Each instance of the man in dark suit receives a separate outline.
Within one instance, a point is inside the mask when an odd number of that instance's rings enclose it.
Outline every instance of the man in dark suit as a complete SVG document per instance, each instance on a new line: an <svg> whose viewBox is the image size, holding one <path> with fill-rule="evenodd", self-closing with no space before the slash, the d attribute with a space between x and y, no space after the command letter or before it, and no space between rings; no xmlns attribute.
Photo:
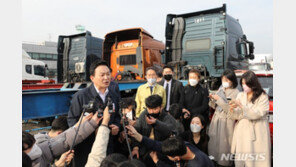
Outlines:
<svg viewBox="0 0 296 167"><path fill-rule="evenodd" d="M89 101L94 100L94 111L104 108L107 104L109 98L111 98L115 111L111 116L109 123L109 127L111 130L111 136L109 140L107 153L112 153L114 148L113 140L113 136L117 135L119 130L120 124L119 106L120 94L118 94L119 90L117 83L111 83L111 77L110 70L106 62L98 60L91 64L90 69L90 78L92 82L90 86L79 91L75 93L71 102L71 105L69 109L68 116L67 120L69 127L73 126L79 119L81 115L83 108L82 106L89 103ZM85 166L87 159L92 147L93 143L95 139L95 133L93 133L81 143L75 146L75 154L74 161L75 167Z"/></svg>
<svg viewBox="0 0 296 167"><path fill-rule="evenodd" d="M165 110L168 111L171 104L177 103L182 107L183 107L183 103L184 89L183 85L180 81L173 79L173 75L174 73L172 67L168 66L165 66L163 69L163 78L158 84L163 86L166 91L167 102L166 103Z"/></svg>

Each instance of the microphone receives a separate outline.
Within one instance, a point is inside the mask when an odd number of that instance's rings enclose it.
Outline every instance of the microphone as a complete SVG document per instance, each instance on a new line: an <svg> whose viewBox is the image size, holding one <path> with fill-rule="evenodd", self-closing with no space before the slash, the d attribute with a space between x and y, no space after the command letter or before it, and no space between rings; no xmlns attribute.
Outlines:
<svg viewBox="0 0 296 167"><path fill-rule="evenodd" d="M108 111L111 115L113 112L113 105L112 100L109 96L108 99L107 105L109 110Z"/></svg>

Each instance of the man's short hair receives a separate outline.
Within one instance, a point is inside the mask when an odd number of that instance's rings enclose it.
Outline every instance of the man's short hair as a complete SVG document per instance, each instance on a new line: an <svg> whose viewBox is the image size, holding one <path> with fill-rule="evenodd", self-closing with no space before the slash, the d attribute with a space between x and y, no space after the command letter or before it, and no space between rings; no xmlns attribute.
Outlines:
<svg viewBox="0 0 296 167"><path fill-rule="evenodd" d="M158 95L152 95L148 97L145 99L145 104L147 108L152 109L159 107L161 107L162 103L162 97Z"/></svg>
<svg viewBox="0 0 296 167"><path fill-rule="evenodd" d="M113 162L115 161L110 160L106 160L104 159L101 164L100 167L117 167L117 163Z"/></svg>
<svg viewBox="0 0 296 167"><path fill-rule="evenodd" d="M131 159L133 160L128 160L120 163L120 165L119 163L117 167L145 167L146 165L142 162L141 161L136 159Z"/></svg>
<svg viewBox="0 0 296 167"><path fill-rule="evenodd" d="M163 67L163 70L166 68L172 69L170 70L173 71L173 68L170 66L166 65Z"/></svg>
<svg viewBox="0 0 296 167"><path fill-rule="evenodd" d="M34 144L36 140L35 140L34 136L27 132L23 131L22 132L22 151L27 150L27 149L32 147ZM28 146L25 146L26 145Z"/></svg>
<svg viewBox="0 0 296 167"><path fill-rule="evenodd" d="M156 75L157 73L157 77L161 78L163 76L162 73L164 71L160 70L157 70Z"/></svg>
<svg viewBox="0 0 296 167"><path fill-rule="evenodd" d="M150 70L156 71L154 72L157 73L156 69L152 66L147 68L146 67L145 73L148 74L146 73Z"/></svg>
<svg viewBox="0 0 296 167"><path fill-rule="evenodd" d="M130 107L128 106L133 106L133 108L136 108L136 103L134 99L132 98L124 98L122 99L121 100L122 104L121 108L124 109Z"/></svg>
<svg viewBox="0 0 296 167"><path fill-rule="evenodd" d="M106 157L104 159L101 164L101 167L108 167L112 166L110 167L116 166L120 163L127 160L127 159L123 154L117 153L113 153L111 154L110 154Z"/></svg>
<svg viewBox="0 0 296 167"><path fill-rule="evenodd" d="M170 115L174 117L176 119L180 119L180 118L182 115L182 109L178 103L174 103L170 105L169 111Z"/></svg>
<svg viewBox="0 0 296 167"><path fill-rule="evenodd" d="M59 117L53 120L51 127L51 129L55 131L59 130L64 131L68 129L69 127L67 121L67 117L65 116L59 116Z"/></svg>
<svg viewBox="0 0 296 167"><path fill-rule="evenodd" d="M200 80L201 76L201 75L199 70L195 69L191 69L188 74L188 77L190 73L193 73L197 75Z"/></svg>
<svg viewBox="0 0 296 167"><path fill-rule="evenodd" d="M187 149L185 143L182 138L178 137L170 137L162 142L162 153L165 155L174 157L175 156L182 156L186 154L187 153Z"/></svg>
<svg viewBox="0 0 296 167"><path fill-rule="evenodd" d="M106 66L110 69L107 62L103 60L97 59L99 60L96 60L91 64L89 69L90 75L94 76L95 74L95 69L99 66Z"/></svg>

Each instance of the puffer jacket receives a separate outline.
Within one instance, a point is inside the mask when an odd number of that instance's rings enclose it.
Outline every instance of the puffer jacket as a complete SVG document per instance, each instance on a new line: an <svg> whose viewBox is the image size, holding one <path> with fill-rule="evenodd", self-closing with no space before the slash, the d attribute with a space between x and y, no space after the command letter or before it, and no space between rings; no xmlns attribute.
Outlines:
<svg viewBox="0 0 296 167"><path fill-rule="evenodd" d="M69 150L73 143L73 142L77 129L75 126L73 126L57 136L57 137L46 140L40 143L36 143L37 146L41 149L42 153L40 156L32 160L32 166L35 167L46 167L50 166L50 162L51 164L55 158L60 155ZM76 144L80 143L85 139L91 134L93 133L98 126L94 120L89 120L91 121L85 121L85 122L81 124L75 143Z"/></svg>

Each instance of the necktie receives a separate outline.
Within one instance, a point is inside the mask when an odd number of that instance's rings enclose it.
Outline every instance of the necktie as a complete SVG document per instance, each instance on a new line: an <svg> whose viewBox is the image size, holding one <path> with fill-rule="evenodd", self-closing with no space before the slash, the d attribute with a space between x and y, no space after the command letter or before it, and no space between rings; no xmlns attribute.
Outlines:
<svg viewBox="0 0 296 167"><path fill-rule="evenodd" d="M153 86L150 86L151 96L153 91Z"/></svg>

